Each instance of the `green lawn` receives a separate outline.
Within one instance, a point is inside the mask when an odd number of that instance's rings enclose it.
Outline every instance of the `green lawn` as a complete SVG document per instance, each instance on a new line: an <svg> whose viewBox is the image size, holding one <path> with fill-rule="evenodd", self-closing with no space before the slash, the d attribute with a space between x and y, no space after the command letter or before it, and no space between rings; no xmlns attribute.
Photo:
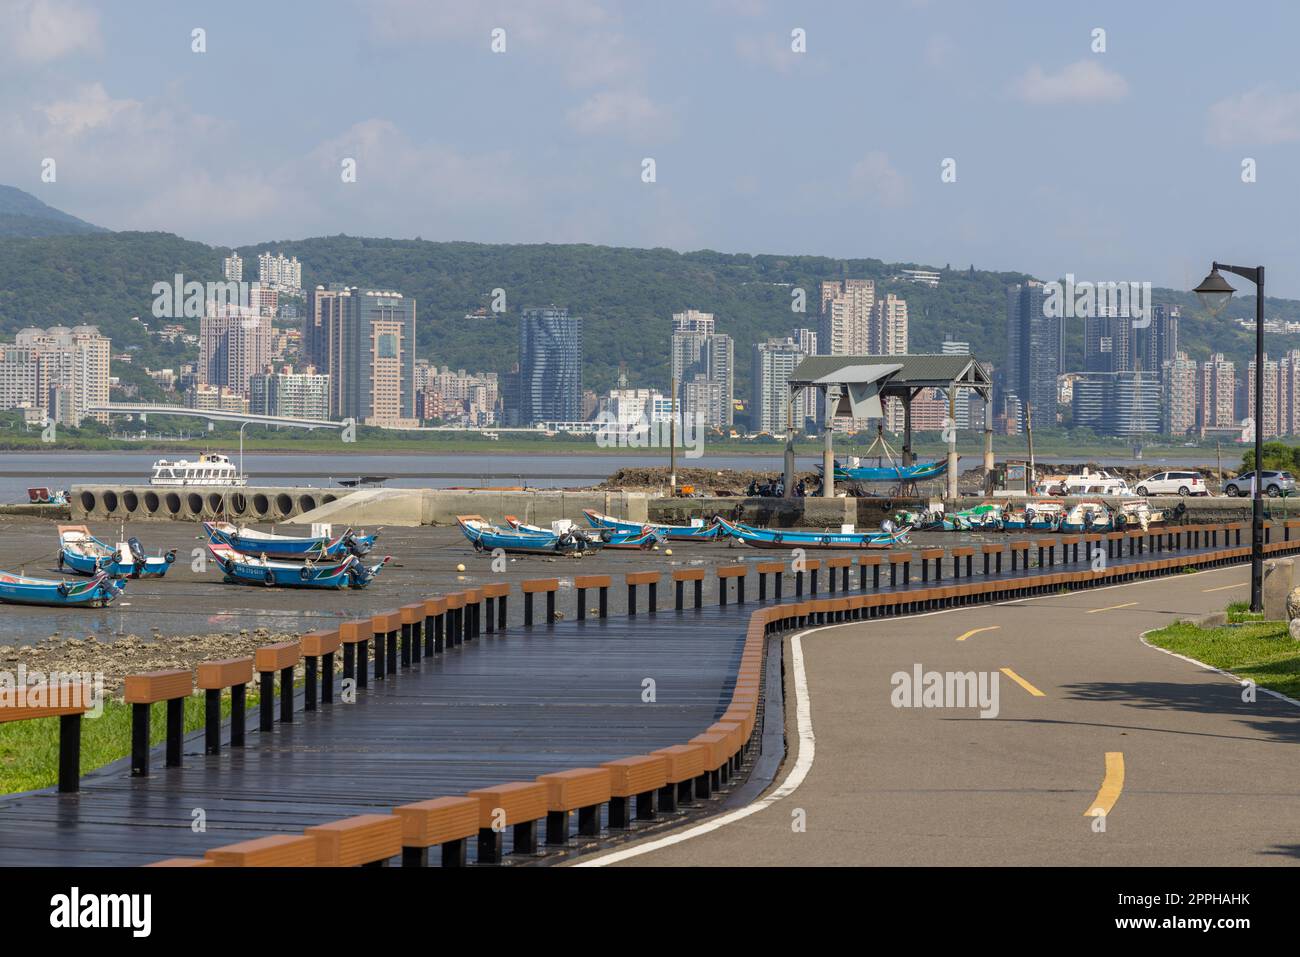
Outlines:
<svg viewBox="0 0 1300 957"><path fill-rule="evenodd" d="M1300 698L1300 643L1290 639L1286 622L1263 621L1229 605L1229 618L1248 616L1251 620L1243 624L1209 628L1202 628L1188 622L1180 622L1145 636L1151 644L1192 658L1293 698Z"/></svg>
<svg viewBox="0 0 1300 957"><path fill-rule="evenodd" d="M51 786L57 783L59 718L0 723L0 793L6 794ZM130 753L130 705L106 700L102 716L82 719L81 772L85 774ZM187 733L204 725L204 698L200 695L192 695L185 700L184 728ZM160 744L165 740L165 705L157 704L151 709L151 743ZM250 707L256 706L258 697L250 685L246 699ZM230 699L227 693L222 702L223 718L229 715Z"/></svg>

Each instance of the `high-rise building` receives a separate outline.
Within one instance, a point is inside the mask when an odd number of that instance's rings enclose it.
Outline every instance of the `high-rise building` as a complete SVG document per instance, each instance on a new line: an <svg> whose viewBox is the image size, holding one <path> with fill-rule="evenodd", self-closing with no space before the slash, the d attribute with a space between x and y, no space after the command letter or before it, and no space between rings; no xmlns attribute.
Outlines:
<svg viewBox="0 0 1300 957"><path fill-rule="evenodd" d="M38 356L34 347L0 344L0 411L20 407L36 407L40 405L37 394L38 368Z"/></svg>
<svg viewBox="0 0 1300 957"><path fill-rule="evenodd" d="M251 308L210 303L200 321L198 379L199 385L225 387L243 396L249 395L249 379L255 374L265 371L271 360L271 318Z"/></svg>
<svg viewBox="0 0 1300 957"><path fill-rule="evenodd" d="M1129 316L1109 315L1093 315L1084 318L1084 371L1104 373L1128 371L1133 368L1132 355L1132 320Z"/></svg>
<svg viewBox="0 0 1300 957"><path fill-rule="evenodd" d="M1256 418L1255 426L1260 430L1263 439L1268 440L1279 436L1278 373L1278 363L1269 359L1266 352L1263 357L1263 400L1261 405L1256 404L1256 361L1252 358L1248 365L1247 382L1247 402L1246 415Z"/></svg>
<svg viewBox="0 0 1300 957"><path fill-rule="evenodd" d="M1056 380L1063 370L1064 325L1062 318L1048 316L1044 307L1044 285L1034 280L1009 287L1007 305L1007 359L1003 389L1018 396L1022 403L1030 404L1034 425L1039 428L1050 427L1056 423Z"/></svg>
<svg viewBox="0 0 1300 957"><path fill-rule="evenodd" d="M795 368L809 353L804 351L797 340L793 336L782 339L774 337L754 345L751 375L753 396L749 411L752 431L784 436L788 426L802 432L806 421L816 413L812 402L814 389L802 389L797 397L791 398L788 381Z"/></svg>
<svg viewBox="0 0 1300 957"><path fill-rule="evenodd" d="M954 406L955 410L953 417L956 429L964 430L971 427L970 413L972 390L961 388L956 391ZM969 342L946 338L941 345L941 355L967 356L971 355Z"/></svg>
<svg viewBox="0 0 1300 957"><path fill-rule="evenodd" d="M79 326L71 328L57 326L49 329L25 328L15 336L15 345L30 349L36 358L36 404L47 411L54 420L67 425L78 426L89 408L107 404L109 392L110 339L101 335L96 326ZM57 396L57 416L50 409L51 393ZM94 413L92 417L107 423L107 413Z"/></svg>
<svg viewBox="0 0 1300 957"><path fill-rule="evenodd" d="M242 282L243 263L242 259L237 252L232 250L231 255L223 260L223 273L224 277L227 281Z"/></svg>
<svg viewBox="0 0 1300 957"><path fill-rule="evenodd" d="M329 376L318 372L310 366L296 373L291 366L283 366L279 372L255 373L250 379L249 409L252 414L298 418L326 419L329 415Z"/></svg>
<svg viewBox="0 0 1300 957"><path fill-rule="evenodd" d="M876 304L875 284L873 280L861 279L846 279L842 281L823 281L821 295L821 315L818 339L821 355L862 355L871 353L872 312ZM906 317L904 307L904 335Z"/></svg>
<svg viewBox="0 0 1300 957"><path fill-rule="evenodd" d="M1159 433L1162 426L1162 398L1159 373L1155 371L1123 371L1114 374L1105 431L1111 435L1125 437Z"/></svg>
<svg viewBox="0 0 1300 957"><path fill-rule="evenodd" d="M1198 406L1200 410L1200 426L1202 430L1234 427L1238 425L1235 415L1235 402L1236 380L1234 363L1225 359L1223 353L1215 353L1210 359L1202 364L1198 388Z"/></svg>
<svg viewBox="0 0 1300 957"><path fill-rule="evenodd" d="M275 290L295 294L301 291L302 283L301 264L296 257L288 258L281 254L273 254L268 251L258 255L259 281Z"/></svg>
<svg viewBox="0 0 1300 957"><path fill-rule="evenodd" d="M734 343L730 336L717 333L714 315L689 308L686 312L674 313L671 343L671 361L673 378L678 382L684 416L694 420L702 415L706 425L727 429L734 423ZM701 376L717 385L717 391L696 389L688 394L701 397L705 404L700 410L688 400L685 386Z"/></svg>
<svg viewBox="0 0 1300 957"><path fill-rule="evenodd" d="M1162 366L1161 376L1164 399L1164 433L1176 436L1186 435L1195 429L1197 421L1197 400L1198 366L1185 352L1178 352L1173 360L1166 360Z"/></svg>
<svg viewBox="0 0 1300 957"><path fill-rule="evenodd" d="M416 301L397 292L349 287L338 291L337 303L326 309L329 319L325 350L330 381L330 416L337 419L353 419L360 424L411 428L418 425L415 407L414 384Z"/></svg>
<svg viewBox="0 0 1300 957"><path fill-rule="evenodd" d="M1278 427L1280 435L1293 435L1300 434L1300 350L1293 349L1288 351L1278 363Z"/></svg>
<svg viewBox="0 0 1300 957"><path fill-rule="evenodd" d="M1151 322L1146 326L1133 329L1135 342L1134 349L1137 364L1144 370L1155 371L1163 369L1165 363L1174 361L1178 353L1178 329L1180 318L1180 308L1157 305L1152 308Z"/></svg>
<svg viewBox="0 0 1300 957"><path fill-rule="evenodd" d="M908 351L908 316L907 301L891 293L875 302L872 312L872 320L869 332L867 355L905 355Z"/></svg>
<svg viewBox="0 0 1300 957"><path fill-rule="evenodd" d="M566 308L549 307L524 309L520 321L519 350L519 422L524 425L545 422L574 422L581 420L583 385L583 321L581 317L570 316Z"/></svg>
<svg viewBox="0 0 1300 957"><path fill-rule="evenodd" d="M331 360L329 330L339 323L341 296L349 291L347 285L334 283L327 287L319 285L308 294L307 306L303 320L301 340L301 359L327 374L332 372L330 365Z"/></svg>

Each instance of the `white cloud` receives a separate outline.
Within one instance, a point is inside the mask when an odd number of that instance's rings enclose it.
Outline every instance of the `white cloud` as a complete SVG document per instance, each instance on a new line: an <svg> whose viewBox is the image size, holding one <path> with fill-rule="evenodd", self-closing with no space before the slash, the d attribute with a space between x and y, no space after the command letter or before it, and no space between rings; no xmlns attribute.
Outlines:
<svg viewBox="0 0 1300 957"><path fill-rule="evenodd" d="M1211 142L1223 145L1239 144L1262 145L1300 141L1300 92L1281 92L1268 87L1258 87L1244 93L1217 101L1209 107L1207 136Z"/></svg>
<svg viewBox="0 0 1300 957"><path fill-rule="evenodd" d="M99 18L97 13L72 0L0 0L0 50L26 64L42 64L79 51L94 51L100 47Z"/></svg>
<svg viewBox="0 0 1300 957"><path fill-rule="evenodd" d="M1128 94L1128 82L1118 73L1108 70L1094 59L1083 59L1070 64L1055 74L1046 73L1037 65L1032 66L1014 85L1014 90L1021 100L1035 105L1111 101L1122 99Z"/></svg>
<svg viewBox="0 0 1300 957"><path fill-rule="evenodd" d="M566 119L571 127L581 133L588 134L617 133L633 138L662 138L675 133L675 124L669 112L642 93L634 91L605 91L595 93L578 106L568 111Z"/></svg>
<svg viewBox="0 0 1300 957"><path fill-rule="evenodd" d="M885 207L897 207L906 204L907 190L905 178L891 163L887 154L881 151L870 151L852 167L849 178L851 191L857 195L864 196Z"/></svg>
<svg viewBox="0 0 1300 957"><path fill-rule="evenodd" d="M141 102L129 99L112 99L100 82L80 86L72 96L55 101L38 108L48 122L52 133L63 136L76 137L88 131L109 126L122 115L139 111Z"/></svg>

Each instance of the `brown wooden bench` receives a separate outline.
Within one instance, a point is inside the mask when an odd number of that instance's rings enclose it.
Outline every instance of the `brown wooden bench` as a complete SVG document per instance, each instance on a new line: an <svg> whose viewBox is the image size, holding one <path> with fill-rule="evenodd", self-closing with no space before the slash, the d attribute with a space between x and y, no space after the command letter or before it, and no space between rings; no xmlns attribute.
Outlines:
<svg viewBox="0 0 1300 957"><path fill-rule="evenodd" d="M898 569L902 567L902 585L909 585L911 562L914 554L907 552L891 552L887 555L890 566L890 581L891 587L898 586Z"/></svg>
<svg viewBox="0 0 1300 957"><path fill-rule="evenodd" d="M462 645L465 639L465 596L464 592L452 592L443 597L446 606L445 623L445 643L448 648Z"/></svg>
<svg viewBox="0 0 1300 957"><path fill-rule="evenodd" d="M146 867L211 867L216 865L210 860L201 858L175 857L157 861L144 865Z"/></svg>
<svg viewBox="0 0 1300 957"><path fill-rule="evenodd" d="M723 783L723 768L729 761L732 753L728 751L728 735L717 732L706 732L691 738L687 744L696 745L704 749L704 770L696 780L696 792L699 797L706 799L716 790L720 789Z"/></svg>
<svg viewBox="0 0 1300 957"><path fill-rule="evenodd" d="M595 575L574 575L574 586L577 593L576 602L576 618L583 621L586 617L586 592L591 589L598 589L598 605L597 609L598 617L602 619L608 617L608 592L612 584L612 576L605 574Z"/></svg>
<svg viewBox="0 0 1300 957"><path fill-rule="evenodd" d="M513 826L512 853L533 854L537 851L536 822L547 815L547 797L545 785L535 782L513 782L472 791L467 796L479 800L479 822L477 860L479 864L500 864L502 856L501 834L506 826Z"/></svg>
<svg viewBox="0 0 1300 957"><path fill-rule="evenodd" d="M525 608L525 626L531 626L533 622L533 607L534 595L541 593L546 595L546 622L548 627L553 625L555 617L555 598L559 585L558 579L554 578L547 579L534 579L524 580L521 586L524 594Z"/></svg>
<svg viewBox="0 0 1300 957"><path fill-rule="evenodd" d="M280 679L280 719L282 723L291 723L293 719L294 668L301 655L300 643L295 641L272 644L258 648L255 653L255 670L259 673L260 687L259 713L260 719L260 731L267 732L273 731L275 694L275 677L278 672Z"/></svg>
<svg viewBox="0 0 1300 957"><path fill-rule="evenodd" d="M706 749L698 745L677 745L655 750L650 753L666 758L667 784L661 791L659 805L662 810L672 811L677 809L679 803L691 803L694 799L694 782L705 772Z"/></svg>
<svg viewBox="0 0 1300 957"><path fill-rule="evenodd" d="M864 554L857 556L857 562L859 569L859 590L863 591L867 590L867 569L870 568L872 572L872 587L878 589L880 585L880 570L883 560L880 554Z"/></svg>
<svg viewBox="0 0 1300 957"><path fill-rule="evenodd" d="M568 843L570 811L578 811L578 834L585 837L597 837L600 832L600 807L611 800L611 772L606 767L572 769L538 776L537 781L546 787L547 814L546 841L547 845L564 845Z"/></svg>
<svg viewBox="0 0 1300 957"><path fill-rule="evenodd" d="M179 767L182 762L184 700L192 691L193 677L190 671L177 669L158 671L126 677L124 684L124 701L132 706L132 747L131 776L145 776L149 774L150 721L151 705L166 701L166 767Z"/></svg>
<svg viewBox="0 0 1300 957"><path fill-rule="evenodd" d="M808 574L810 578L810 592L815 595L818 591L818 577L822 562L814 558L810 559L805 556L801 562L797 560L791 564L795 574L795 591L796 597L802 596L804 589L804 574Z"/></svg>
<svg viewBox="0 0 1300 957"><path fill-rule="evenodd" d="M343 649L343 678L345 682L350 679L355 680L357 687L367 686L368 658L368 647L372 634L372 625L370 619L356 619L341 622L339 626L340 641Z"/></svg>
<svg viewBox="0 0 1300 957"><path fill-rule="evenodd" d="M444 625L447 609L445 598L441 597L425 598L423 602L424 607L425 619L423 631L425 656L430 657L444 651Z"/></svg>
<svg viewBox="0 0 1300 957"><path fill-rule="evenodd" d="M702 592L704 576L704 569L700 567L691 567L672 570L672 579L675 584L675 609L680 610L684 609L683 596L685 582L689 581L693 583L694 593L694 608L702 608Z"/></svg>
<svg viewBox="0 0 1300 957"><path fill-rule="evenodd" d="M338 630L319 630L300 636L301 650L304 660L305 679L304 710L316 710L318 680L319 682L319 702L332 704L334 683L334 658L341 646L341 639Z"/></svg>
<svg viewBox="0 0 1300 957"><path fill-rule="evenodd" d="M230 747L243 747L245 737L246 687L253 678L253 657L245 657L202 662L197 666L197 687L205 692L205 754L216 754L220 752L221 705L222 692L227 688L231 688L231 722Z"/></svg>
<svg viewBox="0 0 1300 957"><path fill-rule="evenodd" d="M371 614L371 626L374 645L374 669L373 676L377 681L384 680L387 673L397 672L397 636L401 628L401 615L395 610Z"/></svg>
<svg viewBox="0 0 1300 957"><path fill-rule="evenodd" d="M652 820L655 816L655 792L668 786L667 771L667 760L661 755L641 755L604 762L601 766L610 772L610 798L608 820L610 829L623 829L630 826L629 803L635 797L635 813L638 820Z"/></svg>
<svg viewBox="0 0 1300 957"><path fill-rule="evenodd" d="M745 604L744 592L747 569L744 565L731 565L729 566L719 566L715 569L718 580L718 596L720 605L727 605L728 580L735 579L737 588L737 604Z"/></svg>
<svg viewBox="0 0 1300 957"><path fill-rule="evenodd" d="M498 630L505 631L507 624L507 603L510 587L508 582L496 582L483 585L480 590L484 598L486 605L485 625L487 633L493 633Z"/></svg>
<svg viewBox="0 0 1300 957"><path fill-rule="evenodd" d="M1057 540L1053 538L1038 538L1035 542L1037 548L1038 564L1039 568L1049 567L1055 565L1055 555L1057 544ZM1044 560L1046 554L1047 561Z"/></svg>
<svg viewBox="0 0 1300 957"><path fill-rule="evenodd" d="M994 567L993 572L1001 573L1003 566L1003 555L1006 547L1000 543L986 543L980 546L983 557L984 573L986 577L990 574L990 564L992 559Z"/></svg>
<svg viewBox="0 0 1300 957"><path fill-rule="evenodd" d="M441 850L441 863L443 867L464 866L467 859L467 840L478 834L480 802L477 798L467 797L443 797L395 807L392 811L402 822L402 853L404 866L427 866L429 848L439 846Z"/></svg>
<svg viewBox="0 0 1300 957"><path fill-rule="evenodd" d="M316 866L343 867L365 866L370 867L387 866L389 860L402 852L402 821L391 814L363 814L340 820L306 828L304 834L315 841Z"/></svg>
<svg viewBox="0 0 1300 957"><path fill-rule="evenodd" d="M465 639L472 639L480 637L482 633L482 608L483 596L481 588L473 588L465 591Z"/></svg>
<svg viewBox="0 0 1300 957"><path fill-rule="evenodd" d="M929 570L932 562L934 569L934 577L936 581L942 580L942 562L946 551L942 548L925 548L920 551L922 582L928 582L930 578Z"/></svg>
<svg viewBox="0 0 1300 957"><path fill-rule="evenodd" d="M1018 541L1013 541L1008 545L1011 561L1011 571L1016 571L1018 567L1018 559L1025 570L1029 568L1029 551L1031 543L1027 540L1020 540Z"/></svg>
<svg viewBox="0 0 1300 957"><path fill-rule="evenodd" d="M400 617L400 664L404 668L421 660L422 630L425 617L423 601L400 606L397 610Z"/></svg>
<svg viewBox="0 0 1300 957"><path fill-rule="evenodd" d="M952 558L953 574L954 578L962 576L962 561L964 558L965 572L965 577L970 578L973 572L972 568L975 551L974 546L958 546L951 549L950 554Z"/></svg>
<svg viewBox="0 0 1300 957"><path fill-rule="evenodd" d="M824 563L828 571L827 576L828 591L833 592L839 590L848 591L849 587L848 577L849 569L853 562L853 556L845 555L843 556L836 556L825 559Z"/></svg>
<svg viewBox="0 0 1300 957"><path fill-rule="evenodd" d="M316 865L316 842L314 838L304 835L278 835L245 841L208 850L204 857L218 867L312 867Z"/></svg>
<svg viewBox="0 0 1300 957"><path fill-rule="evenodd" d="M637 586L647 586L648 612L652 615L656 613L658 601L657 594L657 586L662 576L659 571L643 571L641 572L630 572L625 575L625 580L627 591L627 616L635 616L637 612Z"/></svg>
<svg viewBox="0 0 1300 957"><path fill-rule="evenodd" d="M79 788L82 715L91 710L93 687L76 682L60 682L36 687L19 686L0 696L0 723L59 717L58 770L58 791L64 793L76 792ZM147 772L147 734L146 730L145 768ZM133 756L133 774L136 761Z"/></svg>
<svg viewBox="0 0 1300 957"><path fill-rule="evenodd" d="M775 583L774 596L779 601L782 597L783 576L786 568L785 562L777 561L757 562L756 569L758 576L759 592L758 597L760 601L765 601L767 597L767 581L768 575L773 575Z"/></svg>

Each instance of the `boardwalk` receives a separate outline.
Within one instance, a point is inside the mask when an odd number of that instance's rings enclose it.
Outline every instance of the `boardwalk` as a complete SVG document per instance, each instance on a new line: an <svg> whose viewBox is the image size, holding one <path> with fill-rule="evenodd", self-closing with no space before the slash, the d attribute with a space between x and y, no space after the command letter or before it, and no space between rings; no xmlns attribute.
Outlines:
<svg viewBox="0 0 1300 957"><path fill-rule="evenodd" d="M747 605L709 605L702 609L599 620L571 620L479 638L362 689L355 704L335 703L264 735L250 730L247 748L206 756L200 734L188 738L183 768L164 769L159 755L150 778L132 779L124 760L84 777L80 794L58 795L48 791L0 801L0 865L133 865L176 855L200 855L208 848L271 833L299 833L303 827L401 804L636 754L685 740L713 722L726 707L757 586L751 572ZM1009 563L989 579L1028 584L1053 568L1009 571ZM881 577L880 593L921 590L919 567L913 565L910 586L890 587L888 568ZM1150 557L1116 555L1109 561L1112 569ZM1184 548L1165 557L1203 553L1188 538ZM653 682L654 703L643 701L648 682ZM205 819L206 831L191 828L197 814ZM786 575L785 600L791 601L792 580ZM1068 567L1087 568L1083 556ZM820 594L828 593L824 568Z"/></svg>

